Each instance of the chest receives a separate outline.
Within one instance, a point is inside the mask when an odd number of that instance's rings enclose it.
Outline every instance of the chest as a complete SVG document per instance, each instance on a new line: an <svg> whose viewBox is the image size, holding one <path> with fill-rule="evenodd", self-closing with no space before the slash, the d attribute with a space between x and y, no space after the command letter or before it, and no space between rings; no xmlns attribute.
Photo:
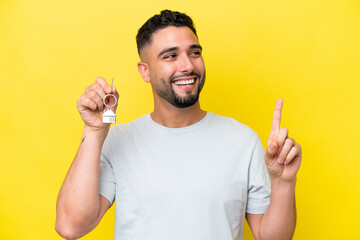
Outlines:
<svg viewBox="0 0 360 240"><path fill-rule="evenodd" d="M128 146L127 151L122 151L115 155L119 159L116 159L114 169L116 178L117 200L122 201L130 201L141 204L150 203L165 206L170 202L179 205L183 204L188 205L195 202L224 203L233 201L240 202L246 201L247 191L248 167L248 153L238 148L229 147L228 145L222 145L209 141L205 144L196 144L196 140L176 142L164 139L166 144L151 144L143 140L136 145Z"/></svg>

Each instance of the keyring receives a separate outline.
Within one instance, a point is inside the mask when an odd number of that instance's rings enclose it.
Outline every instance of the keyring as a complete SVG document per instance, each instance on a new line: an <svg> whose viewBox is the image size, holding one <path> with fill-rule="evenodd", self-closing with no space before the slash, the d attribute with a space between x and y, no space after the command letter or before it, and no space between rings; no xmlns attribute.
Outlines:
<svg viewBox="0 0 360 240"><path fill-rule="evenodd" d="M117 100L116 96L112 94L112 91L111 93L106 95L103 99L103 102L106 107L109 108L106 112L104 109L103 118L103 123L115 123L116 121L116 114L110 109L113 107L117 104ZM109 97L113 97L115 100L114 104L110 106L108 104L107 106L106 99ZM113 89L113 84L114 78L112 79L111 90Z"/></svg>
<svg viewBox="0 0 360 240"><path fill-rule="evenodd" d="M117 103L117 99L115 95L111 94L107 94L103 99L103 101L104 105L110 109L116 105ZM108 98L109 97L113 97L115 100L114 104L110 106L106 104L106 98Z"/></svg>

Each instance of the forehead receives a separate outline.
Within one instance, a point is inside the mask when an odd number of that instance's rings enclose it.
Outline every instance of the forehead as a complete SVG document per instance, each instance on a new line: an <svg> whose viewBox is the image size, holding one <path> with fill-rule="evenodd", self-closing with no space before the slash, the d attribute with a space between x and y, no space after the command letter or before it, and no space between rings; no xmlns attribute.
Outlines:
<svg viewBox="0 0 360 240"><path fill-rule="evenodd" d="M187 27L175 27L171 26L157 31L153 34L151 43L148 47L151 54L156 54L167 48L177 47L180 49L188 49L192 45L197 44L198 46L199 42L198 39L191 29Z"/></svg>

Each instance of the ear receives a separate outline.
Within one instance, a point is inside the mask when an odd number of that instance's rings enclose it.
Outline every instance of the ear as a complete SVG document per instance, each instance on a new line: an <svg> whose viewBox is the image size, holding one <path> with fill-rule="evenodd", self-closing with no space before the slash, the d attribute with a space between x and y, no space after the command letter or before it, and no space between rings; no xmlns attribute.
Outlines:
<svg viewBox="0 0 360 240"><path fill-rule="evenodd" d="M144 62L138 62L137 67L138 65L138 70L142 77L145 82L148 83L150 82L149 69L148 64Z"/></svg>

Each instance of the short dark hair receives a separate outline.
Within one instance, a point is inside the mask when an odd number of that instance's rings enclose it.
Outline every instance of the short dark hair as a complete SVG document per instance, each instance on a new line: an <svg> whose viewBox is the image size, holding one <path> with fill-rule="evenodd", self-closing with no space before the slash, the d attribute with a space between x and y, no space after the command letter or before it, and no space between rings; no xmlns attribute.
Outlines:
<svg viewBox="0 0 360 240"><path fill-rule="evenodd" d="M175 11L168 10L164 10L147 20L138 31L136 38L138 52L140 56L140 50L147 45L151 43L152 39L152 35L157 31L164 28L171 26L180 27L189 27L196 36L197 36L196 30L193 23L192 19L186 14Z"/></svg>

